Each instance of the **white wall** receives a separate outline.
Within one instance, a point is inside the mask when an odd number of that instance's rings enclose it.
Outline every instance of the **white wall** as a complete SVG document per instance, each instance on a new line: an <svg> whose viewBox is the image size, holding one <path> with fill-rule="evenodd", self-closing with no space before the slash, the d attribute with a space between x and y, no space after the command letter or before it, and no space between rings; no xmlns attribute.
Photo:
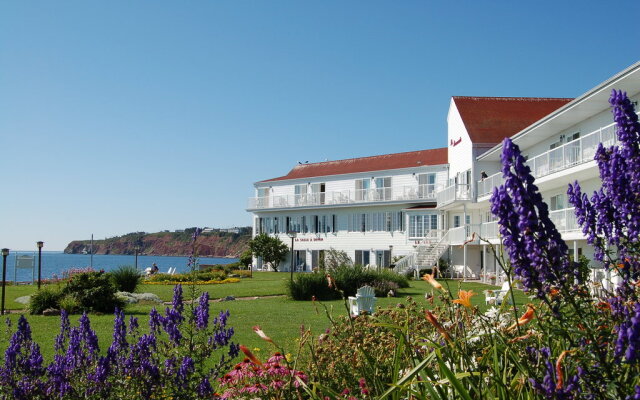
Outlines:
<svg viewBox="0 0 640 400"><path fill-rule="evenodd" d="M457 173L463 172L472 168L473 162L473 149L471 140L453 99L451 99L450 106L447 119L448 123L448 137L447 141L448 145L449 177L451 178L455 177ZM456 142L462 140L456 146L452 146L452 141Z"/></svg>

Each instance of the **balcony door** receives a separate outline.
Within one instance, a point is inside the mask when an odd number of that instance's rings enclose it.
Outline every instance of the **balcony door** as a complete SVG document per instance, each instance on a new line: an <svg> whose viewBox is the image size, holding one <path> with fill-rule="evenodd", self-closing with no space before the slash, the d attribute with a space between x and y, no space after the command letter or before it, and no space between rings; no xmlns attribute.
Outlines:
<svg viewBox="0 0 640 400"><path fill-rule="evenodd" d="M376 200L381 201L386 201L391 200L391 177L382 177L375 179L376 187Z"/></svg>
<svg viewBox="0 0 640 400"><path fill-rule="evenodd" d="M355 181L355 197L356 201L369 201L370 179L359 179Z"/></svg>
<svg viewBox="0 0 640 400"><path fill-rule="evenodd" d="M433 197L433 193L435 189L436 175L434 172L429 174L422 174L418 175L418 183L419 185L418 190L419 198L422 199Z"/></svg>
<svg viewBox="0 0 640 400"><path fill-rule="evenodd" d="M301 184L299 185L295 185L295 189L294 187L295 193L295 205L298 206L302 206L306 205L307 201L307 191L308 189L306 184Z"/></svg>
<svg viewBox="0 0 640 400"><path fill-rule="evenodd" d="M326 187L325 183L315 183L311 185L312 200L314 204L325 204L325 191Z"/></svg>

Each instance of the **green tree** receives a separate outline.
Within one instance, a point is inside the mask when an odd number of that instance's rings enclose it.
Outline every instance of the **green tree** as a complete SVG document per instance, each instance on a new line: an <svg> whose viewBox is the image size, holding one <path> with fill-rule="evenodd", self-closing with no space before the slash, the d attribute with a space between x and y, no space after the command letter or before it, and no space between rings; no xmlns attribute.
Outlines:
<svg viewBox="0 0 640 400"><path fill-rule="evenodd" d="M277 272L279 264L286 256L289 251L288 246L277 237L272 237L266 234L259 234L249 242L249 248L254 256L262 258L263 262L271 264L272 268Z"/></svg>
<svg viewBox="0 0 640 400"><path fill-rule="evenodd" d="M244 267L252 263L252 256L253 258L252 249L248 248L240 254L239 260L240 264Z"/></svg>

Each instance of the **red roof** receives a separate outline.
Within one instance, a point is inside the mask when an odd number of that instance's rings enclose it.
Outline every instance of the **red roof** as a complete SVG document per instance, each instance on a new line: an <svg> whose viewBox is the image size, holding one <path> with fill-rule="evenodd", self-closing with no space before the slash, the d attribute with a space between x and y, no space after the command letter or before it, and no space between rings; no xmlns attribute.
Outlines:
<svg viewBox="0 0 640 400"><path fill-rule="evenodd" d="M297 165L286 175L281 177L265 180L260 182L274 181L345 174L406 168L435 165L447 164L447 148L432 149L391 154L324 162Z"/></svg>
<svg viewBox="0 0 640 400"><path fill-rule="evenodd" d="M472 142L477 143L489 143L493 144L501 142L505 137L509 137L515 134L573 100L569 98L533 98L511 97L476 97L454 96L453 99Z"/></svg>

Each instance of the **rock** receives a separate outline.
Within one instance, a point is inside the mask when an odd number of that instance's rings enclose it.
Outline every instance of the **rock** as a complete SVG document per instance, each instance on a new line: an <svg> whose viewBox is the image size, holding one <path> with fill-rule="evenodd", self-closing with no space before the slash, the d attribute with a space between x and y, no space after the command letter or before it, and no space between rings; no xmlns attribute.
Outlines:
<svg viewBox="0 0 640 400"><path fill-rule="evenodd" d="M226 296L226 297L221 300L224 301L234 301L235 299L235 297L233 296Z"/></svg>
<svg viewBox="0 0 640 400"><path fill-rule="evenodd" d="M30 295L28 296L22 296L15 299L14 301L18 303L26 305L29 304L31 296Z"/></svg>
<svg viewBox="0 0 640 400"><path fill-rule="evenodd" d="M47 308L49 309L45 309L42 314L44 316L55 316L60 315L60 310L51 308Z"/></svg>

